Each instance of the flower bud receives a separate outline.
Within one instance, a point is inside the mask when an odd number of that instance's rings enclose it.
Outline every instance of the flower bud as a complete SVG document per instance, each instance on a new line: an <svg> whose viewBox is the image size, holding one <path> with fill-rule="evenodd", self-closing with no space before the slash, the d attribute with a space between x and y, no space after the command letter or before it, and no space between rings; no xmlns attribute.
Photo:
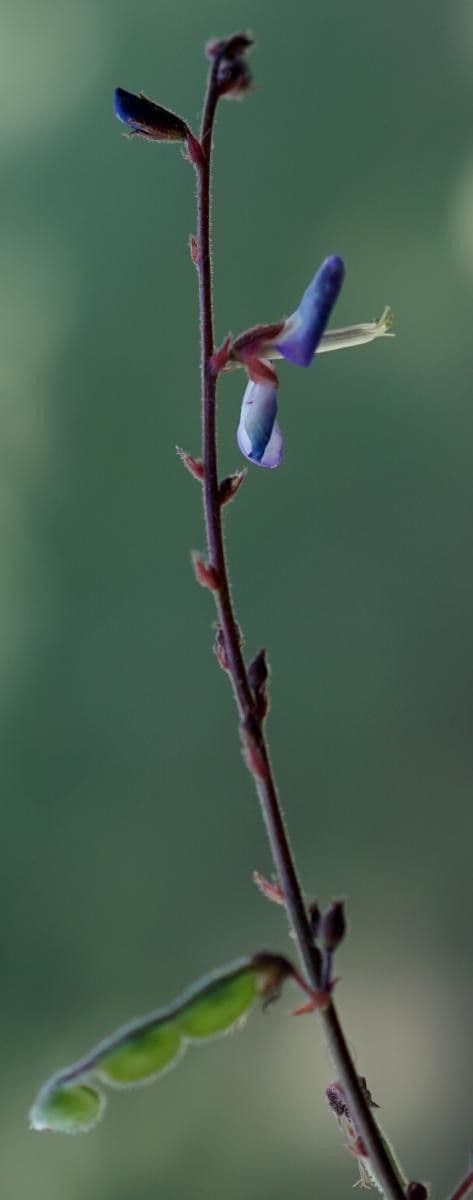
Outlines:
<svg viewBox="0 0 473 1200"><path fill-rule="evenodd" d="M136 95L121 88L116 88L114 95L114 111L119 120L127 126L131 134L138 134L153 140L166 141L186 141L189 133L188 127L182 118L173 112L153 102L141 93Z"/></svg>
<svg viewBox="0 0 473 1200"><path fill-rule="evenodd" d="M321 919L321 913L317 901L314 901L309 905L308 912L310 926L313 939L316 941L319 931Z"/></svg>
<svg viewBox="0 0 473 1200"><path fill-rule="evenodd" d="M207 57L214 60L219 54L228 59L239 57L254 45L254 39L247 33L233 35L227 39L217 39L211 40L207 43L205 48Z"/></svg>
<svg viewBox="0 0 473 1200"><path fill-rule="evenodd" d="M231 60L223 58L219 66L217 74L217 80L219 87L220 96L228 98L240 98L251 88L252 82L252 76L248 65L243 58L235 58Z"/></svg>
<svg viewBox="0 0 473 1200"><path fill-rule="evenodd" d="M255 704L255 711L259 721L263 721L267 715L269 708L269 698L267 684L269 675L269 671L266 659L266 652L263 648L254 658L248 669L248 680L254 696Z"/></svg>
<svg viewBox="0 0 473 1200"><path fill-rule="evenodd" d="M215 77L219 95L229 98L240 98L250 89L252 81L251 73L245 57L246 52L251 48L254 43L253 39L247 34L237 34L227 39L210 41L206 47L206 52L209 59L217 60Z"/></svg>
<svg viewBox="0 0 473 1200"><path fill-rule="evenodd" d="M341 900L335 900L328 907L322 915L318 931L318 936L327 951L332 951L336 949L343 939L346 931L346 924L344 910L344 902Z"/></svg>
<svg viewBox="0 0 473 1200"><path fill-rule="evenodd" d="M411 1181L408 1185L407 1190L407 1200L427 1200L428 1196L428 1189L424 1183L415 1181Z"/></svg>
<svg viewBox="0 0 473 1200"><path fill-rule="evenodd" d="M260 691L267 681L269 673L266 658L266 651L263 647L257 654L249 666L248 671L248 679L251 687L254 692Z"/></svg>

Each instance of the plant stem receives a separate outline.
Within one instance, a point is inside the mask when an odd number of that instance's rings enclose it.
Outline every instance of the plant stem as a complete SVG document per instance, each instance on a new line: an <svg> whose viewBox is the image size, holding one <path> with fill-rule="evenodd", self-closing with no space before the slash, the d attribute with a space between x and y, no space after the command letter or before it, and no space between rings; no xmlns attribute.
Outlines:
<svg viewBox="0 0 473 1200"><path fill-rule="evenodd" d="M254 777L272 855L285 900L285 905L310 987L319 991L322 981L321 955L312 938L308 917L275 784L262 724L255 712L254 699L241 649L240 635L233 608L224 548L218 474L216 435L216 376L212 370L211 359L214 352L211 249L211 208L210 203L212 142L215 114L219 97L218 72L222 52L213 61L210 68L201 126L200 139L203 152L202 161L196 164L198 187L198 256L201 358L203 462L204 466L203 493L209 562L215 572L218 583L214 596L231 680L242 725L249 721L256 737L263 770ZM374 1169L386 1196L391 1200L403 1200L404 1191L368 1103L347 1045L334 1004L330 1002L319 1014L327 1043L340 1082L344 1089L352 1118L365 1142Z"/></svg>
<svg viewBox="0 0 473 1200"><path fill-rule="evenodd" d="M448 1200L462 1200L467 1195L469 1191L473 1189L473 1167L467 1173L451 1194Z"/></svg>

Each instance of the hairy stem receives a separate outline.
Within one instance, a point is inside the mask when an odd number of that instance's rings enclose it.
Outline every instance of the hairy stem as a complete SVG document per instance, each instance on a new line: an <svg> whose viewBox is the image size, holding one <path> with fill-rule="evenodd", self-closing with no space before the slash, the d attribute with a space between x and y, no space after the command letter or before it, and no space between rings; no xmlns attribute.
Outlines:
<svg viewBox="0 0 473 1200"><path fill-rule="evenodd" d="M321 955L312 938L307 911L297 873L277 792L262 723L258 718L242 652L239 630L233 608L224 547L219 489L216 435L216 376L212 370L211 359L214 352L211 247L211 167L214 120L219 97L218 76L221 54L214 59L210 68L200 134L203 157L196 165L198 188L198 256L201 356L203 462L204 466L203 493L209 562L215 572L217 586L214 595L230 676L243 729L250 727L258 752L260 769L253 773L272 855L285 901L285 905L310 987L318 991L322 983ZM365 1143L376 1174L388 1200L402 1200L405 1192L373 1116L347 1045L334 1004L330 1002L319 1014L328 1046L339 1080L345 1090L350 1112Z"/></svg>

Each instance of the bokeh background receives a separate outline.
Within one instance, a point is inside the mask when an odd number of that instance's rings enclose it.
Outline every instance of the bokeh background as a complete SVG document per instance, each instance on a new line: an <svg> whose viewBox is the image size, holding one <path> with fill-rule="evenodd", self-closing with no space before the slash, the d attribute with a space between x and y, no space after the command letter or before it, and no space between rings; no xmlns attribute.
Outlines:
<svg viewBox="0 0 473 1200"><path fill-rule="evenodd" d="M286 463L274 474L253 469L226 520L235 596L249 654L265 644L273 666L270 744L307 894L347 896L351 930L339 960L339 1004L353 1050L410 1176L430 1180L441 1198L465 1167L471 1142L472 553L473 6L469 0L332 3L230 0L2 0L0 62L5 94L2 126L0 504L1 537L0 654L2 817L2 979L1 1194L11 1200L156 1200L257 1197L261 1200L349 1196L357 1173L323 1100L332 1070L314 1020L289 1020L290 995L267 1016L254 1015L245 1033L192 1053L163 1083L130 1095L112 1095L105 1122L86 1138L39 1137L27 1131L27 1110L42 1079L122 1021L166 1001L207 969L262 946L289 951L284 918L254 891L250 872L272 870L252 785L242 763L230 690L214 659L211 599L193 583L188 552L204 546L198 489L176 460L175 443L199 452L199 410L196 281L186 242L194 227L194 179L177 148L124 140L110 108L114 84L146 92L198 123L205 69L202 47L207 38L250 27L259 41L252 63L258 88L244 104L224 104L218 122L214 196L217 335L290 312L319 261L330 251L344 254L348 273L335 324L371 319L392 304L398 339L318 359L309 373L281 366L281 420L286 436ZM234 435L244 379L236 373L221 386L220 433L223 471L241 466Z"/></svg>

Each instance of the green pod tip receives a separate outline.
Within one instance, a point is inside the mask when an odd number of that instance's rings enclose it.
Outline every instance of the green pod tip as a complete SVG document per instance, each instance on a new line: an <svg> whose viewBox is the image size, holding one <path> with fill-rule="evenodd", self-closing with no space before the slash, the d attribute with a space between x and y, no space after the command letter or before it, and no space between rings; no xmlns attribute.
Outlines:
<svg viewBox="0 0 473 1200"><path fill-rule="evenodd" d="M66 1133L87 1132L95 1126L103 1114L106 1102L103 1094L89 1085L81 1084L72 1087L64 1086L51 1087L41 1094L30 1112L30 1128L36 1131L50 1131Z"/></svg>

